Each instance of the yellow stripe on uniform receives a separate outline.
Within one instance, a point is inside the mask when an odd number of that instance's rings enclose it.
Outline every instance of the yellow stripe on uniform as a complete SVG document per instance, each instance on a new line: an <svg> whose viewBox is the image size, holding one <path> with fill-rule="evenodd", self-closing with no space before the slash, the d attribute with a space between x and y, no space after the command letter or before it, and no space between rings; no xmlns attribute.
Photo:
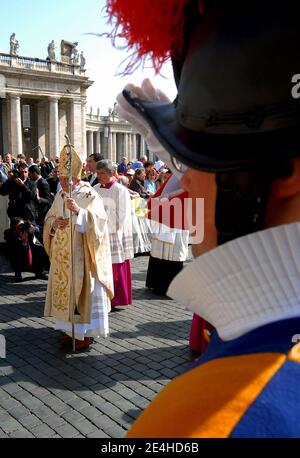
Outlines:
<svg viewBox="0 0 300 458"><path fill-rule="evenodd" d="M228 437L245 412L260 394L264 388L286 360L286 355L275 353L259 353L255 354L221 358L206 363L177 378L166 387L162 391L136 421L127 435L128 438L222 438Z"/></svg>

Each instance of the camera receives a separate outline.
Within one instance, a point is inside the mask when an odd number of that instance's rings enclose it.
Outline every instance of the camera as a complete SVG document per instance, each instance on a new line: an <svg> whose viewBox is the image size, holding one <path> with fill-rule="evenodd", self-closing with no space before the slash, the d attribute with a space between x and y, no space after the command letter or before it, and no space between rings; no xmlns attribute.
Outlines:
<svg viewBox="0 0 300 458"><path fill-rule="evenodd" d="M22 176L19 170L15 169L11 172L12 174L14 179L21 178L22 178Z"/></svg>
<svg viewBox="0 0 300 458"><path fill-rule="evenodd" d="M22 232L29 231L30 227L31 229L31 224L28 222L23 222L25 223L21 223L19 226L20 231Z"/></svg>

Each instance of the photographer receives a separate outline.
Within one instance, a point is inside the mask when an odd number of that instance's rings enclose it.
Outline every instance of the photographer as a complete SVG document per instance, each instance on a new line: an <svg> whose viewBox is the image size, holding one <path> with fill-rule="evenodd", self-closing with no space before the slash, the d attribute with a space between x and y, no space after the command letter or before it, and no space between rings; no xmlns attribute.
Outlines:
<svg viewBox="0 0 300 458"><path fill-rule="evenodd" d="M6 244L7 255L11 263L15 273L15 281L20 282L22 281L22 272L27 271L35 272L35 278L47 280L47 276L44 271L48 263L48 258L42 244L38 241L36 237L38 229L28 221L18 217L19 218L12 218L10 228L4 232L4 236Z"/></svg>
<svg viewBox="0 0 300 458"><path fill-rule="evenodd" d="M44 221L46 215L52 204L52 201L50 193L50 188L48 183L41 175L41 171L37 165L33 165L28 168L29 173L29 177L35 184L35 200L34 198L36 209L36 223L42 228Z"/></svg>
<svg viewBox="0 0 300 458"><path fill-rule="evenodd" d="M41 172L41 176L45 179L47 179L49 178L52 171L55 166L51 161L49 161L47 157L43 157L41 160L40 168Z"/></svg>
<svg viewBox="0 0 300 458"><path fill-rule="evenodd" d="M7 212L10 219L17 217L20 217L33 223L36 221L36 207L35 202L36 188L36 184L28 178L28 168L26 164L20 163L16 169L8 172L8 178L4 183L0 184L0 195L9 195L9 202Z"/></svg>
<svg viewBox="0 0 300 458"><path fill-rule="evenodd" d="M52 201L54 200L55 196L57 193L61 188L59 180L59 168L57 165L52 171L51 175L50 176L47 180L50 189L50 193Z"/></svg>

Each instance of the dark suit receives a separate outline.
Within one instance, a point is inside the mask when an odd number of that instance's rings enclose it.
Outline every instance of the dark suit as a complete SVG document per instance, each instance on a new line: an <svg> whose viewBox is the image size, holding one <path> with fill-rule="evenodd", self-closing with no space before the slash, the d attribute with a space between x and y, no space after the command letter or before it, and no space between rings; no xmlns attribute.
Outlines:
<svg viewBox="0 0 300 458"><path fill-rule="evenodd" d="M44 162L46 163L40 166L42 178L47 179L50 175L52 171L55 167L52 162Z"/></svg>
<svg viewBox="0 0 300 458"><path fill-rule="evenodd" d="M47 181L48 182L50 189L50 193L54 195L56 195L58 186L59 185L59 181L58 179L56 180L52 177L48 178Z"/></svg>
<svg viewBox="0 0 300 458"><path fill-rule="evenodd" d="M50 192L50 188L48 183L45 179L41 177L36 183L36 186L39 192L39 199L36 198L37 216L37 224L41 226L44 222L45 217L52 204L52 201Z"/></svg>
<svg viewBox="0 0 300 458"><path fill-rule="evenodd" d="M36 183L27 178L23 186L18 185L12 177L4 182L0 188L0 195L9 195L9 200L7 212L9 218L20 217L31 222L32 223L36 223L37 215L35 201L35 197Z"/></svg>
<svg viewBox="0 0 300 458"><path fill-rule="evenodd" d="M83 180L81 181L86 181L90 183L92 187L93 187L97 184L99 183L98 180L97 176L92 183L92 185L91 182L93 178L93 175L90 175L90 176L86 178Z"/></svg>
<svg viewBox="0 0 300 458"><path fill-rule="evenodd" d="M144 182L137 179L138 178L133 178L133 179L129 187L130 190L137 192L140 196L141 197L146 199L150 197L150 195L144 185Z"/></svg>

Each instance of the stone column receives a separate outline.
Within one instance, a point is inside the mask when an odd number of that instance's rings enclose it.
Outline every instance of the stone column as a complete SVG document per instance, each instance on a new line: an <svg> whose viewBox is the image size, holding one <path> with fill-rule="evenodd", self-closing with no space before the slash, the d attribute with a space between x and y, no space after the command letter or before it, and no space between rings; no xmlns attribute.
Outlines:
<svg viewBox="0 0 300 458"><path fill-rule="evenodd" d="M128 159L128 161L131 161L131 157L129 155L128 138L128 134L126 133L123 134L124 140L124 157L125 155Z"/></svg>
<svg viewBox="0 0 300 458"><path fill-rule="evenodd" d="M8 109L7 102L6 100L2 100L2 125L3 145L3 152L4 154L9 151L8 129Z"/></svg>
<svg viewBox="0 0 300 458"><path fill-rule="evenodd" d="M111 158L112 162L116 162L116 152L117 148L116 141L116 133L114 132L112 133L111 134L112 138L111 142L112 140L111 147L112 145L111 154Z"/></svg>
<svg viewBox="0 0 300 458"><path fill-rule="evenodd" d="M104 154L105 158L111 160L111 143L112 145L110 129L108 126L104 126L103 132L103 136L102 153Z"/></svg>
<svg viewBox="0 0 300 458"><path fill-rule="evenodd" d="M133 156L138 158L142 155L137 151L137 141L136 134L133 134L132 137L132 147L133 153L132 151Z"/></svg>
<svg viewBox="0 0 300 458"><path fill-rule="evenodd" d="M135 157L133 153L132 142L132 134L128 134L128 146L129 156L131 159L129 160L133 160L137 157L136 156Z"/></svg>
<svg viewBox="0 0 300 458"><path fill-rule="evenodd" d="M60 103L58 112L59 114L59 145L65 145L66 143L65 134L68 133L70 140L71 138L70 133L68 129L69 128L70 112L69 108L67 103ZM79 154L81 152L77 150ZM72 139L71 142L73 144Z"/></svg>
<svg viewBox="0 0 300 458"><path fill-rule="evenodd" d="M108 141L108 145L107 154L108 160L109 160L113 161L112 154L113 145L112 136L112 132L109 132Z"/></svg>
<svg viewBox="0 0 300 458"><path fill-rule="evenodd" d="M86 160L87 157L87 144L86 125L86 101L84 98L81 102L81 121L82 141L82 149L83 155Z"/></svg>
<svg viewBox="0 0 300 458"><path fill-rule="evenodd" d="M94 153L93 148L93 132L91 131L87 131L87 154L88 156Z"/></svg>
<svg viewBox="0 0 300 458"><path fill-rule="evenodd" d="M46 122L45 103L42 101L38 103L37 108L37 122L38 140L38 144L42 150L45 155L46 153ZM40 151L36 150L33 154L37 157L41 157Z"/></svg>
<svg viewBox="0 0 300 458"><path fill-rule="evenodd" d="M96 151L96 133L97 132L93 131L93 155Z"/></svg>
<svg viewBox="0 0 300 458"><path fill-rule="evenodd" d="M97 131L96 134L96 152L97 154L101 154L101 140L100 131Z"/></svg>
<svg viewBox="0 0 300 458"><path fill-rule="evenodd" d="M106 160L108 156L107 155L107 139L104 134L104 132L101 132L100 136L101 146L101 153L104 157Z"/></svg>
<svg viewBox="0 0 300 458"><path fill-rule="evenodd" d="M8 196L1 196L0 201L0 243L4 243L4 231L9 228L10 222L7 213L7 209L9 198ZM2 104L0 104L0 111L2 108L2 126L3 154L9 152L8 133L8 108L6 100L2 100ZM1 115L0 118L1 121Z"/></svg>
<svg viewBox="0 0 300 458"><path fill-rule="evenodd" d="M130 159L128 155L127 142L127 137L126 133L124 133L122 134L123 140L123 148L124 156L127 157L128 161L130 161Z"/></svg>
<svg viewBox="0 0 300 458"><path fill-rule="evenodd" d="M58 98L50 98L49 101L49 154L52 158L60 154L59 148L59 128L58 105Z"/></svg>
<svg viewBox="0 0 300 458"><path fill-rule="evenodd" d="M11 132L10 139L10 152L15 158L18 154L22 154L23 150L22 130L21 113L21 109L20 96L14 95L10 95L10 134Z"/></svg>
<svg viewBox="0 0 300 458"><path fill-rule="evenodd" d="M140 153L141 155L145 155L145 150L146 152L145 146L145 142L143 137L141 135L140 138L140 145L141 145L140 149Z"/></svg>
<svg viewBox="0 0 300 458"><path fill-rule="evenodd" d="M128 160L132 161L136 158L134 157L133 157L131 145L131 134L128 133L127 136L127 150L128 154L127 152L129 158L131 158Z"/></svg>
<svg viewBox="0 0 300 458"><path fill-rule="evenodd" d="M121 133L117 133L117 148L116 161L121 163L122 157L126 156L124 146L124 135Z"/></svg>
<svg viewBox="0 0 300 458"><path fill-rule="evenodd" d="M79 98L79 100L71 100L70 103L70 130L69 128L71 142L74 146L75 149L83 161L85 159L85 154L82 150L82 133L83 135L82 128L82 102Z"/></svg>
<svg viewBox="0 0 300 458"><path fill-rule="evenodd" d="M143 139L142 138L143 143L144 153L145 155L149 156L149 152L150 154L148 147L148 146L145 140ZM152 156L155 160L155 161L159 159L158 158L156 159L155 159L156 157L153 152L152 155Z"/></svg>

